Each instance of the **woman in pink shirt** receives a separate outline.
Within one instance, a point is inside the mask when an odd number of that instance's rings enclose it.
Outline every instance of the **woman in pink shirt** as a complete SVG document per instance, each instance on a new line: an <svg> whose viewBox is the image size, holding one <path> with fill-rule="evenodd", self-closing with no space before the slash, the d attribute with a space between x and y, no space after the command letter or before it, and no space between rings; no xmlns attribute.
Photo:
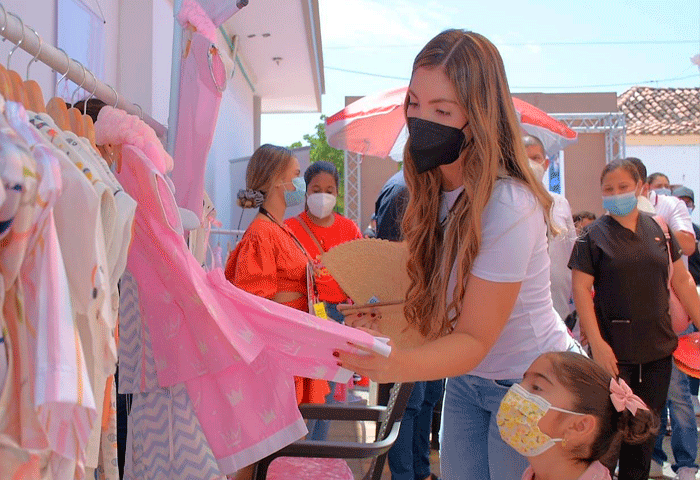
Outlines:
<svg viewBox="0 0 700 480"><path fill-rule="evenodd" d="M554 352L543 354L535 360L525 373L523 381L512 386L502 400L497 416L499 431L504 441L529 460L530 464L521 480L611 480L610 471L598 461L616 444L623 440L629 443L641 443L652 437L658 428L658 418L630 388L622 379L617 380L589 358L573 352Z"/></svg>

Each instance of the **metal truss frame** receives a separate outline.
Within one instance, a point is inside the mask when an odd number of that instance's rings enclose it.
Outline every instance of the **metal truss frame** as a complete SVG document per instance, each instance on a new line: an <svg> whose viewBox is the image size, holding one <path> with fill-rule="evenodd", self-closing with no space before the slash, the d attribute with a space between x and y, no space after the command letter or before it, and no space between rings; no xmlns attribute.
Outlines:
<svg viewBox="0 0 700 480"><path fill-rule="evenodd" d="M361 217L361 165L363 155L347 151L345 151L344 162L344 184L345 188L344 199L344 216L354 221L362 230Z"/></svg>
<svg viewBox="0 0 700 480"><path fill-rule="evenodd" d="M550 114L550 116L560 121L578 133L605 133L606 160L606 164L616 159L626 158L626 126L624 113L620 112L608 112L606 113L580 113Z"/></svg>

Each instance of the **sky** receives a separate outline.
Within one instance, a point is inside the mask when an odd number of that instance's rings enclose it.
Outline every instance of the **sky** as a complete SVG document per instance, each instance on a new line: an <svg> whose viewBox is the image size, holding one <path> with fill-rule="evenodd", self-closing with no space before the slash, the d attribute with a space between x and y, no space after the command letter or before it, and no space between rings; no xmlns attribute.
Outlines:
<svg viewBox="0 0 700 480"><path fill-rule="evenodd" d="M326 94L322 95L322 112L307 114L266 114L262 116L261 143L289 145L314 132L322 114L329 116L345 107L345 96L363 96L408 84L413 60L424 44L446 28L463 28L483 34L497 46L503 58L511 92L615 92L618 96L633 85L660 87L700 87L700 68L691 62L691 57L700 53L700 0L600 0L563 2L559 0L522 1L420 0L318 0L319 4Z"/></svg>

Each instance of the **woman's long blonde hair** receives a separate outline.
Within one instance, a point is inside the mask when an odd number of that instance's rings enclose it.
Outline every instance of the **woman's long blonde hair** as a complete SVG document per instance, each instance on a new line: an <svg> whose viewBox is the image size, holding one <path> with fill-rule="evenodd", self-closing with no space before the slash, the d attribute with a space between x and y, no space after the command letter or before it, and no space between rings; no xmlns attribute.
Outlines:
<svg viewBox="0 0 700 480"><path fill-rule="evenodd" d="M480 247L482 214L491 196L497 177L504 174L520 181L532 191L543 207L548 226L552 199L541 183L532 174L521 138L521 132L509 89L502 59L496 47L486 38L473 32L454 29L444 31L428 42L413 62L413 72L420 68L443 69L455 89L458 103L466 113L468 121L466 138L470 138L459 155L458 162L462 162L464 191L452 209L444 234L438 217L441 199L442 176L439 167L418 175L410 153L410 136L404 151L404 168L409 197L402 224L409 251L408 272L411 280L404 309L407 320L418 327L422 334L432 338L451 332L452 324L447 312L454 310L459 316L466 287L466 278ZM451 268L457 261L456 285L452 304L446 305L446 295ZM403 111L409 107L407 100Z"/></svg>

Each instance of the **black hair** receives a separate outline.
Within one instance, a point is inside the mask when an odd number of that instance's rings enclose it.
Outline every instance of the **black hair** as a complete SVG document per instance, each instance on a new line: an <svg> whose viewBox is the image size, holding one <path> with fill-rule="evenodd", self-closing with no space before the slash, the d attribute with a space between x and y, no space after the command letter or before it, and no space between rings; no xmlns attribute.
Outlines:
<svg viewBox="0 0 700 480"><path fill-rule="evenodd" d="M656 172L649 175L646 179L646 183L651 185L658 177L663 177L667 179L665 180L670 180L666 174L660 172Z"/></svg>
<svg viewBox="0 0 700 480"><path fill-rule="evenodd" d="M330 174L334 178L337 189L339 185L339 173L336 167L333 163L326 161L320 160L311 164L306 170L304 174L304 178L307 188L310 183L317 174L322 173L326 173Z"/></svg>
<svg viewBox="0 0 700 480"><path fill-rule="evenodd" d="M596 216L593 212L587 211L581 211L572 215L574 223L581 221L582 219L595 220L596 220Z"/></svg>
<svg viewBox="0 0 700 480"><path fill-rule="evenodd" d="M90 99L78 101L72 106L81 112L86 111L86 114L92 118L93 122L96 122L99 113L102 108L108 104L96 98L90 98ZM86 101L88 105L84 111ZM70 108L70 104L66 106Z"/></svg>
<svg viewBox="0 0 700 480"><path fill-rule="evenodd" d="M635 157L627 157L624 159L630 162L636 167L638 171L639 177L643 181L645 181L647 177L647 170L644 164L639 158Z"/></svg>
<svg viewBox="0 0 700 480"><path fill-rule="evenodd" d="M621 159L614 160L605 166L601 174L600 181L602 186L604 177L609 173L619 168L623 169L629 173L635 182L637 182L644 178L640 176L640 172L638 166L634 162L627 158Z"/></svg>

